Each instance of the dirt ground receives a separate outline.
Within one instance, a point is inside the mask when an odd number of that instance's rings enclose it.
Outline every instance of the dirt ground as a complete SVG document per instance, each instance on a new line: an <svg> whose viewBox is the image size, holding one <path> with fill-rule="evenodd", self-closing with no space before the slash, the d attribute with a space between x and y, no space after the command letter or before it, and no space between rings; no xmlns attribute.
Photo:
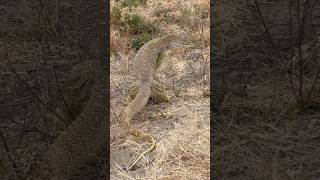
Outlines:
<svg viewBox="0 0 320 180"><path fill-rule="evenodd" d="M112 58L111 69L111 95L112 99L111 104L112 111L111 118L112 123L111 126L111 175L112 179L121 179L125 177L129 179L159 179L167 177L177 179L184 179L192 173L198 173L197 178L202 179L208 179L209 167L209 116L210 112L208 90L208 85L203 86L201 83L201 77L197 74L201 73L201 65L197 57L177 58L173 55L165 59L171 59L174 65L170 67L175 69L170 71L169 65L163 65L157 73L157 79L161 79L162 84L171 84L175 80L175 87L180 90L178 98L174 94L173 89L168 89L167 92L171 97L168 103L155 104L149 103L139 115L132 120L133 125L141 129L154 135L157 141L157 149L149 154L140 164L146 163L135 171L131 172L125 172L122 166L128 166L149 144L137 141L130 136L120 139L117 132L121 132L121 127L117 126L117 120L119 112L123 109L128 102L126 98L126 94L127 87L130 83L130 75L123 72L126 62L122 59L117 59ZM187 53L195 55L202 53L198 50L192 50ZM174 71L178 74L174 79L169 75ZM129 61L128 67L132 66L132 61ZM197 172L197 168L203 168L202 170Z"/></svg>

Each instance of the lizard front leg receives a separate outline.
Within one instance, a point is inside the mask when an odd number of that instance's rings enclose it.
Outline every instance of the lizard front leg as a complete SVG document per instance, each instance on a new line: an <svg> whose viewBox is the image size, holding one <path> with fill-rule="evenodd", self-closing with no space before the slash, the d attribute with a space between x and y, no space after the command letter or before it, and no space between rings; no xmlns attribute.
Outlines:
<svg viewBox="0 0 320 180"><path fill-rule="evenodd" d="M158 55L157 60L156 58L156 63L155 70L157 70L160 66L161 65L164 58L164 53L162 52L161 51Z"/></svg>
<svg viewBox="0 0 320 180"><path fill-rule="evenodd" d="M158 104L159 103L165 102L169 102L169 98L165 90L165 87L158 82L154 80L153 80L151 84L151 99L154 103Z"/></svg>
<svg viewBox="0 0 320 180"><path fill-rule="evenodd" d="M158 82L154 80L153 80L151 84L151 92L150 99L153 103L158 104L164 102L168 102L169 100L169 98L165 91L165 87ZM135 97L138 92L139 86L139 82L135 82L130 86L129 95L129 96L131 100L135 98Z"/></svg>

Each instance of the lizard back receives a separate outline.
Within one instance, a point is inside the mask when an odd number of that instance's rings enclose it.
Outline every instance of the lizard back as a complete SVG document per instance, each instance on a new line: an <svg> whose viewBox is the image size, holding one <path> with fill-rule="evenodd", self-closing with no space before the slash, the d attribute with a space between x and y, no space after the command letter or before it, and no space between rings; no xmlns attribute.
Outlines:
<svg viewBox="0 0 320 180"><path fill-rule="evenodd" d="M175 36L173 35L169 35L154 39L150 41L143 45L137 53L134 59L134 71L136 76L140 81L142 83L151 81L157 65L156 63L157 57L158 59L159 54L163 52L170 47L170 43L175 40Z"/></svg>

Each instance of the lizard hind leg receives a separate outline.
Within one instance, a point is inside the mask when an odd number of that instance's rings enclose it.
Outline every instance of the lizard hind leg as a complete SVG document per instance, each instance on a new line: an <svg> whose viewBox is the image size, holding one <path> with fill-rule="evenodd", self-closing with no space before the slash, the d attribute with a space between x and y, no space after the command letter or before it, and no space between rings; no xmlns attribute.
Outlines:
<svg viewBox="0 0 320 180"><path fill-rule="evenodd" d="M151 86L151 95L150 95L152 102L156 104L164 102L169 102L169 98L167 94L166 95L165 87L158 82L154 80L153 79Z"/></svg>
<svg viewBox="0 0 320 180"><path fill-rule="evenodd" d="M151 84L151 94L149 100L151 100L152 103L157 104L165 102L169 102L169 98L167 94L166 95L165 87L158 82L154 80L153 80ZM135 82L130 86L129 91L129 96L131 100L134 99L138 92L139 88L139 82Z"/></svg>

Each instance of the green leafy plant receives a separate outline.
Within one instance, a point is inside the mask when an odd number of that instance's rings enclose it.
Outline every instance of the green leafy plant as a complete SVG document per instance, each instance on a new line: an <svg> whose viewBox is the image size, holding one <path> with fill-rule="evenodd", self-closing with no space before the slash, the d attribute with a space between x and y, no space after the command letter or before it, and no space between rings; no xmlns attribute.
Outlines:
<svg viewBox="0 0 320 180"><path fill-rule="evenodd" d="M134 37L131 43L131 47L136 50L138 50L146 43L152 39L152 35L150 34L145 33L145 34L138 35Z"/></svg>
<svg viewBox="0 0 320 180"><path fill-rule="evenodd" d="M147 0L123 0L121 3L122 6L131 8L134 7L135 7L141 4L146 4Z"/></svg>
<svg viewBox="0 0 320 180"><path fill-rule="evenodd" d="M117 6L114 6L112 9L111 16L111 20L118 22L122 21L121 20L121 7Z"/></svg>
<svg viewBox="0 0 320 180"><path fill-rule="evenodd" d="M154 24L151 24L145 21L144 20L144 19L137 15L133 15L129 17L128 18L127 23L129 26L131 30L134 34L150 33L154 33L158 30Z"/></svg>
<svg viewBox="0 0 320 180"><path fill-rule="evenodd" d="M129 16L128 23L130 27L131 28L135 31L137 32L141 32L148 27L147 26L147 25L141 17L137 15L134 15L130 17Z"/></svg>

